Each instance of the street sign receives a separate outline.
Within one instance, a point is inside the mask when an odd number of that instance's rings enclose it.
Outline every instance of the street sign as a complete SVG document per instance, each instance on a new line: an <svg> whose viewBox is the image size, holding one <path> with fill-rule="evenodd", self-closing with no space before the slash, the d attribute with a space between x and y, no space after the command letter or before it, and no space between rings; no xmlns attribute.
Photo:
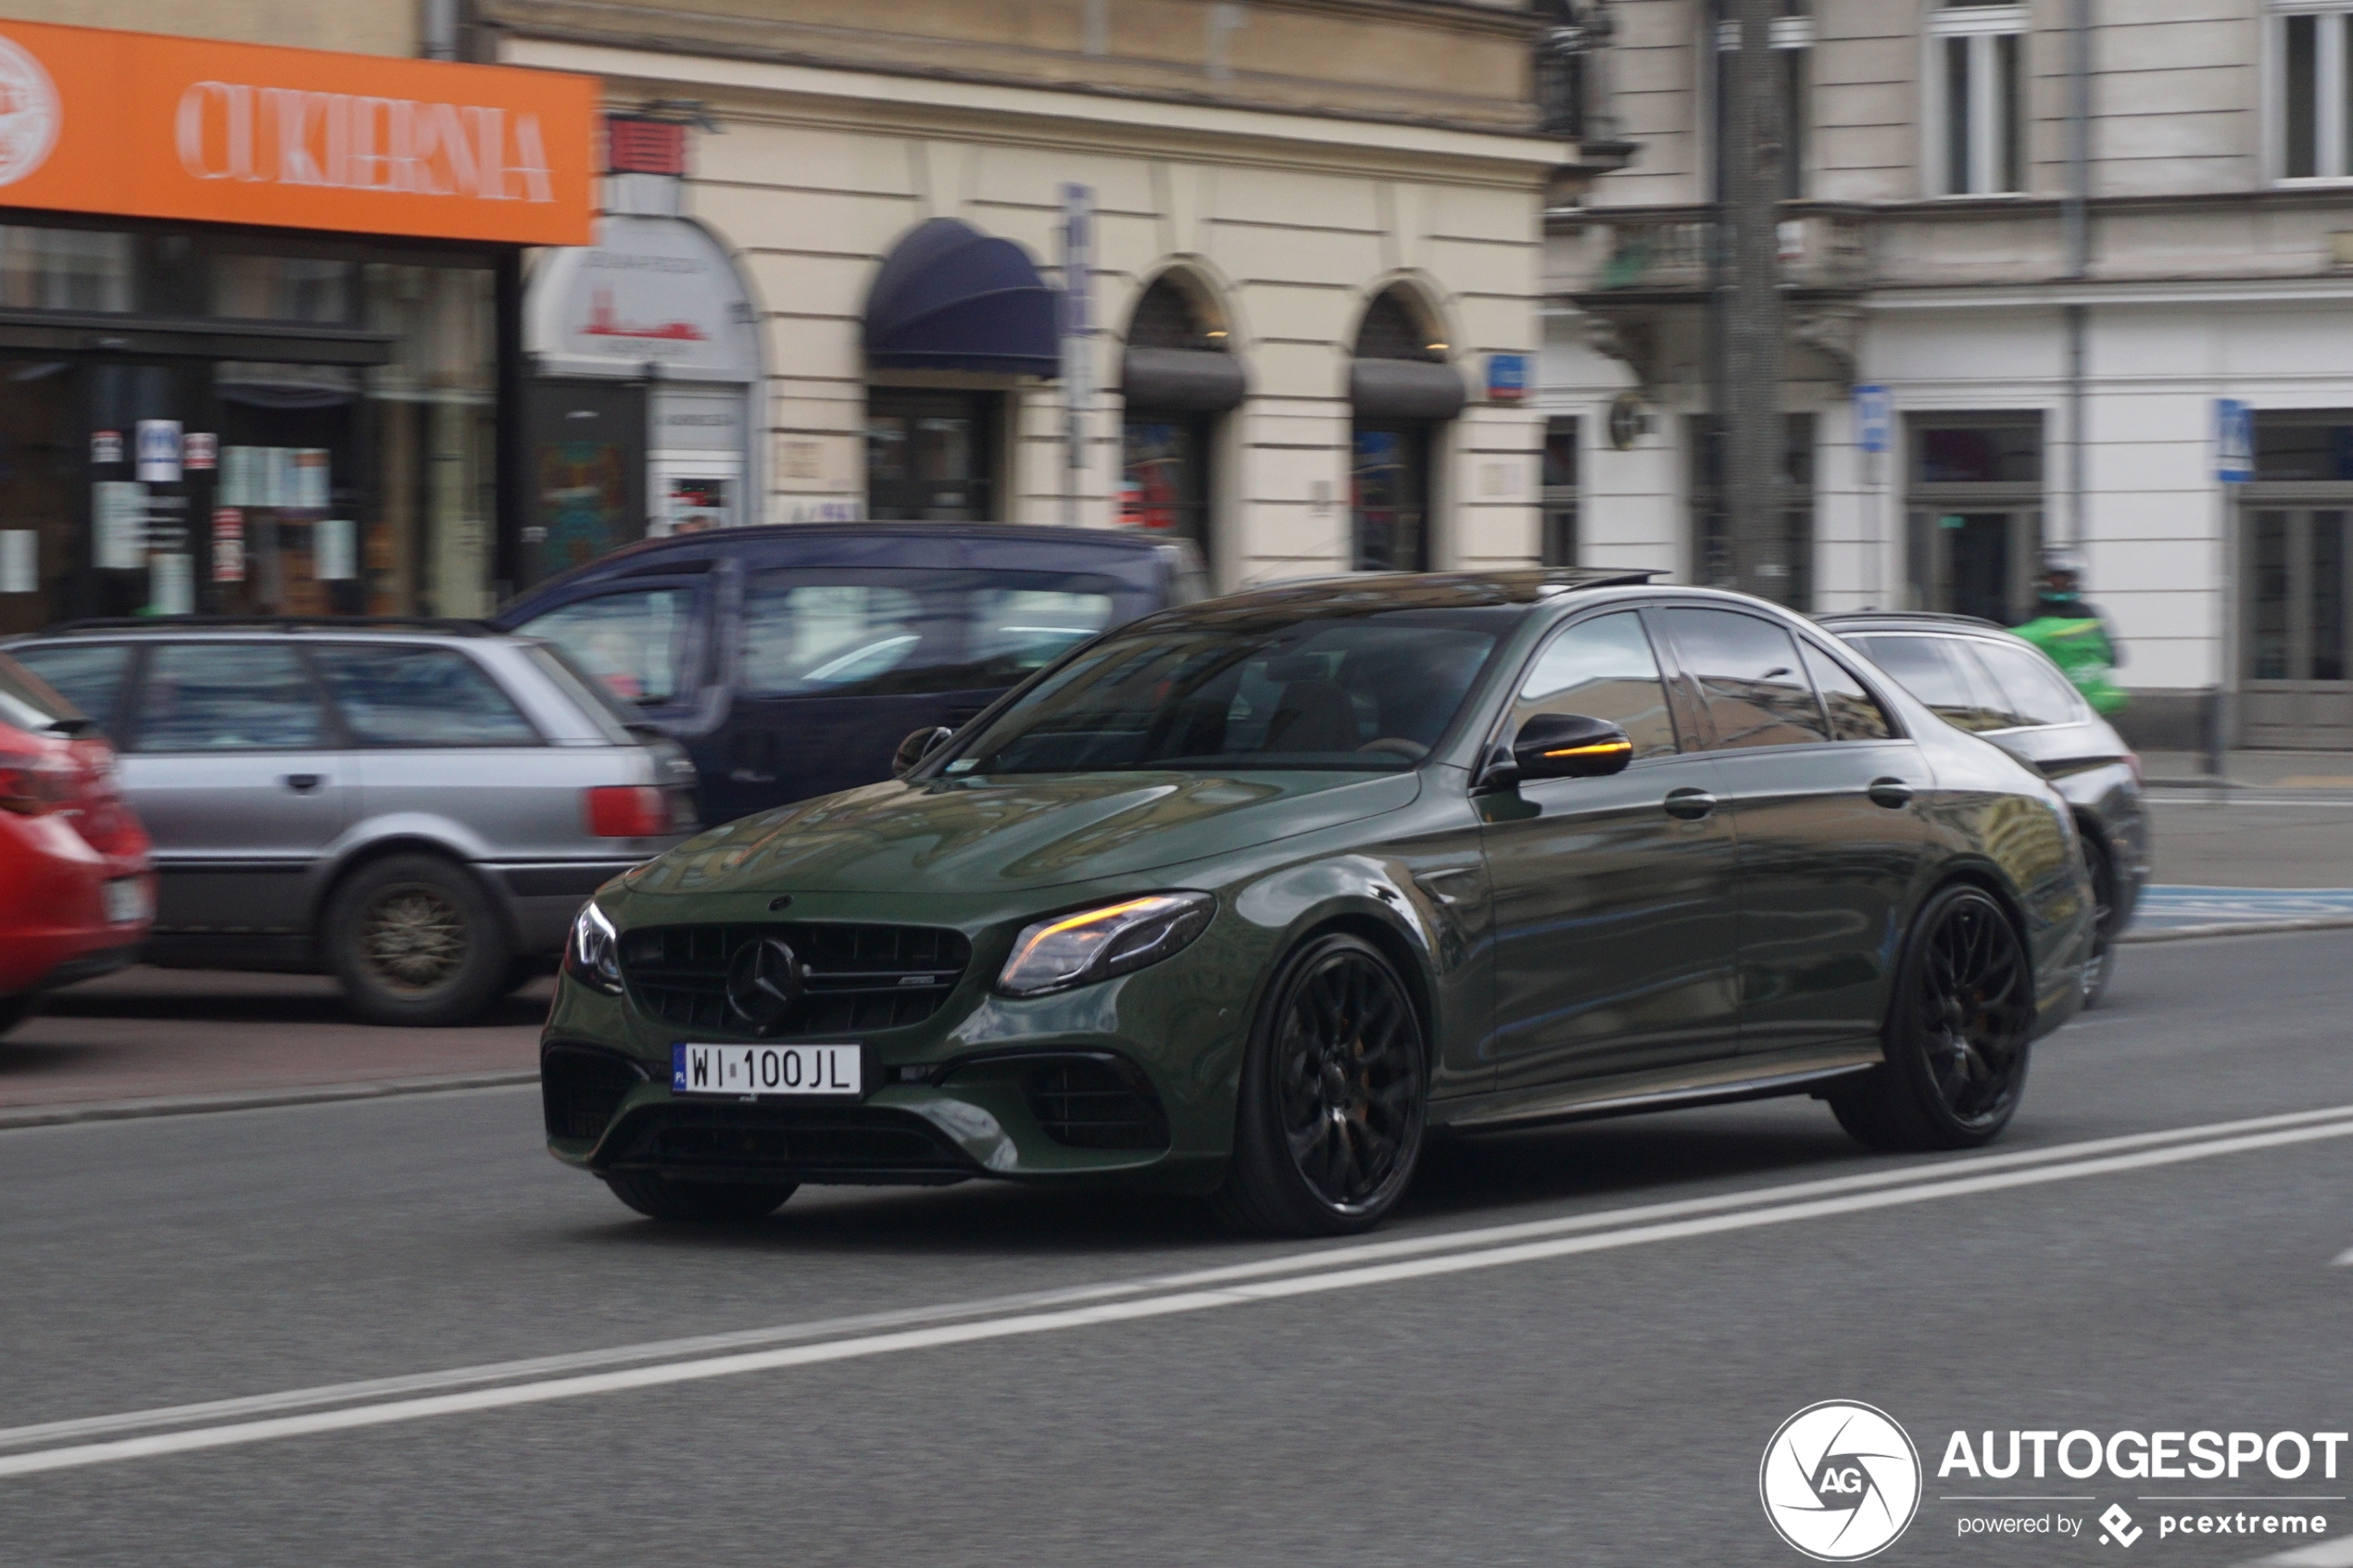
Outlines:
<svg viewBox="0 0 2353 1568"><path fill-rule="evenodd" d="M2253 410L2248 403L2232 399L2217 399L2215 404L2216 424L2216 481L2224 483L2244 483L2254 479L2254 448Z"/></svg>
<svg viewBox="0 0 2353 1568"><path fill-rule="evenodd" d="M1491 355L1488 361L1487 399L1491 404L1517 404L1525 401L1528 389L1528 356L1520 354L1499 354Z"/></svg>
<svg viewBox="0 0 2353 1568"><path fill-rule="evenodd" d="M1888 389L1883 384L1856 385L1853 393L1858 447L1864 452L1877 454L1889 450L1892 422L1892 403Z"/></svg>

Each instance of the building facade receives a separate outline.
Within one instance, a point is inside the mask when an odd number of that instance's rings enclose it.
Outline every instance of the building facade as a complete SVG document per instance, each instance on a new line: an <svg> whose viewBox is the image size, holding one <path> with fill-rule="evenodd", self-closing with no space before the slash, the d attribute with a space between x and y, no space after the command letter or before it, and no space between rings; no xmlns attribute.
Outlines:
<svg viewBox="0 0 2353 1568"><path fill-rule="evenodd" d="M585 239L593 212L596 91L585 79L328 50L0 19L0 633L85 617L197 613L482 615L516 574L512 534L498 523L513 511L522 262L525 250ZM254 24L262 7L227 6L218 20ZM362 29L348 42L395 44Z"/></svg>
<svg viewBox="0 0 2353 1568"><path fill-rule="evenodd" d="M2353 746L2346 525L2353 499L2353 4L2331 0L2091 0L2080 76L2068 0L1788 0L1771 35L1787 96L1781 253L1789 339L1784 513L1800 546L1789 597L1802 608L1920 607L2019 620L2044 546L2077 547L2127 649L2128 729L2144 746L2200 746L2220 726L2235 745ZM1656 565L1704 582L1722 570L1709 408L1713 232L1726 53L1738 45L1717 0L1612 0L1611 107L1637 158L1547 215L1547 336L1541 380L1554 555L1595 563ZM2217 476L2217 402L2253 405L2253 481L2226 486ZM1894 413L1884 456L1866 451L1853 391L1885 386ZM2082 241L2070 230L2070 197L2081 189Z"/></svg>
<svg viewBox="0 0 2353 1568"><path fill-rule="evenodd" d="M1514 0L1067 0L1014 7L902 0L806 4L480 0L470 10L472 56L598 77L620 121L684 128L681 156L619 151L598 261L538 258L527 316L552 433L536 451L544 526L577 555L645 533L724 521L938 519L1137 527L1192 540L1221 586L1335 569L1529 562L1540 555L1541 422L1525 403L1526 370L1541 340L1541 211L1577 180L1575 144L1546 130L1532 83L1544 19ZM640 263L664 245L717 258L705 288ZM688 383L694 395L710 445L683 447L660 421ZM1074 279L1088 332L1066 358L1061 325ZM750 331L729 329L711 290L736 291ZM610 417L615 435L604 448L560 439ZM741 381L677 361L689 352L746 369ZM734 452L719 447L729 408L741 408L745 433ZM1076 210L1085 248L1066 272L1066 233Z"/></svg>

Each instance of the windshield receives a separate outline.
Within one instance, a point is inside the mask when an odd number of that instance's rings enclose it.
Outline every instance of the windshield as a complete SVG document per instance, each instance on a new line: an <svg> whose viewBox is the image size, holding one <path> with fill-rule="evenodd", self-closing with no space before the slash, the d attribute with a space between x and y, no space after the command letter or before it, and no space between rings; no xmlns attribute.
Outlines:
<svg viewBox="0 0 2353 1568"><path fill-rule="evenodd" d="M1491 655L1504 624L1492 610L1403 609L1383 613L1291 617L1140 629L1089 649L1040 683L953 754L943 771L957 776L1138 770L1222 771L1251 769L1402 771L1415 767L1442 736Z"/></svg>

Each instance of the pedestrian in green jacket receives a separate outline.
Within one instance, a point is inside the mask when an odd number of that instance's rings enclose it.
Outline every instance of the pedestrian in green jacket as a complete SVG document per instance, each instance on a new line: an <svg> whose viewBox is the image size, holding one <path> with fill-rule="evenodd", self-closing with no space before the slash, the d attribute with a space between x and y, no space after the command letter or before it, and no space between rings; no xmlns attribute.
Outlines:
<svg viewBox="0 0 2353 1568"><path fill-rule="evenodd" d="M2073 552L2053 550L2044 553L2034 616L2012 630L2046 653L2102 716L2116 714L2128 705L2128 696L2109 677L2123 661L2121 649L2104 613L2081 596L2084 565Z"/></svg>

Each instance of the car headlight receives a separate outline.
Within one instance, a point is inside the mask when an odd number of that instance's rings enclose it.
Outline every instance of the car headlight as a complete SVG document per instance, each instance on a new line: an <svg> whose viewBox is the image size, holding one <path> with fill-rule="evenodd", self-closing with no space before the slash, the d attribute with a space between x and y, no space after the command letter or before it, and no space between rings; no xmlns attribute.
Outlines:
<svg viewBox="0 0 2353 1568"><path fill-rule="evenodd" d="M618 942L616 928L592 900L585 905L575 920L566 951L566 968L575 978L598 990L617 996L623 989L617 957Z"/></svg>
<svg viewBox="0 0 2353 1568"><path fill-rule="evenodd" d="M1131 972L1168 958L1190 944L1209 924L1214 909L1214 897L1203 892L1143 896L1034 923L1021 933L996 985L1000 993L1016 997L1038 996Z"/></svg>

